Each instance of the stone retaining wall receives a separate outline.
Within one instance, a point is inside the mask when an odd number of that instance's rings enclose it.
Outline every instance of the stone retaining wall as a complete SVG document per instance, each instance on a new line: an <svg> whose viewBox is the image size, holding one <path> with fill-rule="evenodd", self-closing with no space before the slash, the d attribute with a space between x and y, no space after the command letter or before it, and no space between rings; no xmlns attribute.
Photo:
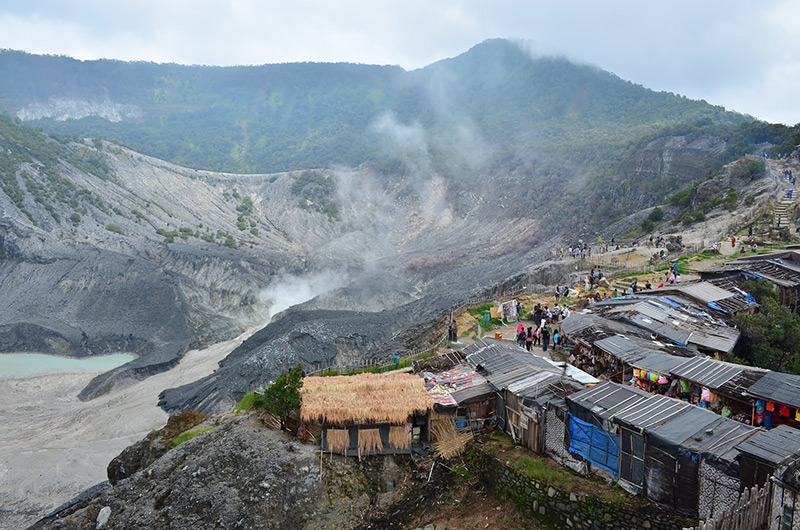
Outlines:
<svg viewBox="0 0 800 530"><path fill-rule="evenodd" d="M532 479L517 471L489 455L482 455L481 470L484 480L500 494L513 500L521 511L559 528L570 528L588 530L638 530L642 529L665 530L673 530L689 527L690 522L667 514L659 515L641 513L634 508L601 501L593 496L585 496L566 492Z"/></svg>

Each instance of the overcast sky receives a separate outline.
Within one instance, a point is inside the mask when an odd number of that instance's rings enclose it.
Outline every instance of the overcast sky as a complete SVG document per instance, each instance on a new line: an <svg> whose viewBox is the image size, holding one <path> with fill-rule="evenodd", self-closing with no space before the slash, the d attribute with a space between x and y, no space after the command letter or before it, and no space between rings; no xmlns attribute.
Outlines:
<svg viewBox="0 0 800 530"><path fill-rule="evenodd" d="M0 48L19 49L34 53L61 54L83 59L103 58L217 65L254 64L302 61L343 61L379 64L398 64L407 69L419 68L437 60L460 54L488 37L526 38L537 52L562 54L576 61L594 64L649 88L678 93L771 121L792 125L800 121L800 0L633 0L629 1L437 0L226 0L1 0L0 5Z"/></svg>

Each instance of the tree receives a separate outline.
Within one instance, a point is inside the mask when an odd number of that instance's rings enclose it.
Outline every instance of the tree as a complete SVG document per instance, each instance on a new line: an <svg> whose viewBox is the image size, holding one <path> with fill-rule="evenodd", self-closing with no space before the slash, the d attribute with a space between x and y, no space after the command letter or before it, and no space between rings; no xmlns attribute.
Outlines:
<svg viewBox="0 0 800 530"><path fill-rule="evenodd" d="M650 213L648 216L648 219L653 222L657 222L661 220L664 216L663 212L659 207L655 207Z"/></svg>
<svg viewBox="0 0 800 530"><path fill-rule="evenodd" d="M779 304L771 283L765 280L754 282L748 282L744 285L754 296L759 304L759 312L755 314L739 314L733 318L743 337L737 345L737 356L744 358L754 365L760 367L783 372L800 373L800 317L792 312L786 307Z"/></svg>
<svg viewBox="0 0 800 530"><path fill-rule="evenodd" d="M264 411L280 419L281 430L286 429L286 421L291 414L299 410L301 403L300 389L303 385L302 366L298 364L288 373L282 372L274 382L260 393L256 392L253 403L254 408Z"/></svg>

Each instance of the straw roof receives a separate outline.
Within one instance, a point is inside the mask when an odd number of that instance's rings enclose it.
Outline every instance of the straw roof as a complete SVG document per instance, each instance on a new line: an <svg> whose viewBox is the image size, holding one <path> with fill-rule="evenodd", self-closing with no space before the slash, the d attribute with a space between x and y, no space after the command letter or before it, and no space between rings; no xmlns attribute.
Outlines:
<svg viewBox="0 0 800 530"><path fill-rule="evenodd" d="M301 391L302 401L300 416L305 421L317 421L327 424L364 423L380 423L403 424L407 422L410 415L417 411L426 412L433 404L433 399L426 390L423 378L410 374L377 374L366 373L349 376L317 377L306 377Z"/></svg>

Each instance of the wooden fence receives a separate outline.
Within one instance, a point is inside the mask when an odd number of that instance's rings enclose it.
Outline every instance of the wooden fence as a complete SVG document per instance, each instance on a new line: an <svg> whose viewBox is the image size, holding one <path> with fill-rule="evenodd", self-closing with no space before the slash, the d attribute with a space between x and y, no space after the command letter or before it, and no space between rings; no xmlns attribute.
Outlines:
<svg viewBox="0 0 800 530"><path fill-rule="evenodd" d="M770 509L770 482L768 481L763 487L745 488L735 506L719 515L699 524L696 530L757 530L766 528Z"/></svg>

